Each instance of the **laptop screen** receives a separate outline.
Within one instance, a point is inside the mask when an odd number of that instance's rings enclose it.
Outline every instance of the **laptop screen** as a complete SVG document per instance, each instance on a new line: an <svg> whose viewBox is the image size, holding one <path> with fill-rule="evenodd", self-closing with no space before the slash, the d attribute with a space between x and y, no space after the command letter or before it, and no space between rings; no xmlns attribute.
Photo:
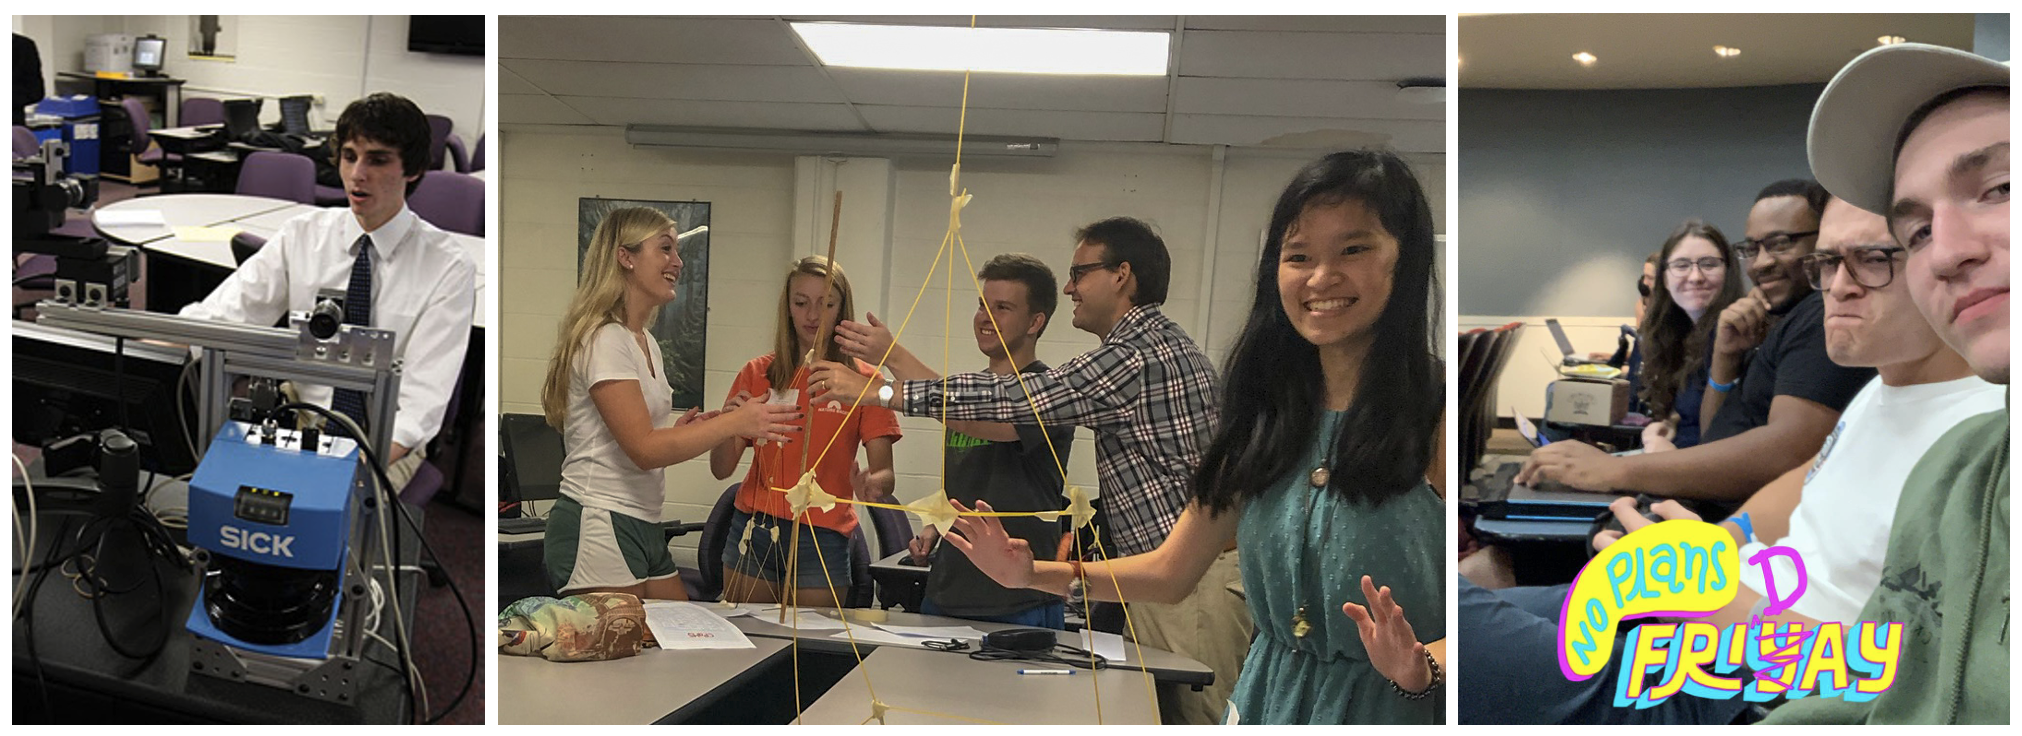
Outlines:
<svg viewBox="0 0 2022 736"><path fill-rule="evenodd" d="M1563 329L1556 319L1547 319L1545 323L1565 357L1574 355L1574 349Z"/></svg>

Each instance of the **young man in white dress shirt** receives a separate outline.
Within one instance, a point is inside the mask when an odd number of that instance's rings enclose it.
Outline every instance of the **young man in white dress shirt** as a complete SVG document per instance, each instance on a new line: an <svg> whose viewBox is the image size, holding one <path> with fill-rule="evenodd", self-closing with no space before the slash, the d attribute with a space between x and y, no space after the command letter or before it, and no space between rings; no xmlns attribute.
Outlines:
<svg viewBox="0 0 2022 736"><path fill-rule="evenodd" d="M180 315L271 326L287 312L312 308L320 290L345 290L345 322L395 331L402 371L386 469L396 493L413 477L426 443L440 429L464 359L475 308L475 256L449 234L420 219L405 205L427 167L430 130L421 109L405 98L382 91L353 102L340 114L333 141L349 208L320 210L287 221L267 244L202 301L185 306ZM369 427L362 395L306 384L298 387L302 400L332 407Z"/></svg>

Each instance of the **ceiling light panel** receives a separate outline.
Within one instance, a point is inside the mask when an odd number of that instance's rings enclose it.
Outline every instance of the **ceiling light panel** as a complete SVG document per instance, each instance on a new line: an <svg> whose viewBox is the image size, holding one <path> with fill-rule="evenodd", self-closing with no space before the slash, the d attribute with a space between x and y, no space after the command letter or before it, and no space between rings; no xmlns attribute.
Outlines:
<svg viewBox="0 0 2022 736"><path fill-rule="evenodd" d="M793 29L826 66L936 71L973 71L1048 74L1164 76L1168 70L1169 34L1165 32L906 26L830 23L791 23Z"/></svg>

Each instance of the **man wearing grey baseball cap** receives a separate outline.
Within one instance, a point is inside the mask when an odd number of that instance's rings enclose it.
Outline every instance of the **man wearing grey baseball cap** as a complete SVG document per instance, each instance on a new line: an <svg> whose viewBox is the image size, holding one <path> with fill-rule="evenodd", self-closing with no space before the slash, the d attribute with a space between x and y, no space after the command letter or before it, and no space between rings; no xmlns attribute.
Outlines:
<svg viewBox="0 0 2022 736"><path fill-rule="evenodd" d="M2009 377L2009 70L2007 65L1955 49L1901 43L1865 52L1840 71L1820 98L1811 121L1807 147L1815 177L1834 195L1887 218L1891 234L1908 253L1903 273L1918 309L1942 339L1986 381L2006 385ZM1892 688L1864 703L1840 697L1799 699L1776 710L1769 720L1781 723L2009 723L2009 411L2005 409L1969 418L1938 440L1912 471L1902 491L1888 543L1881 584L1862 609L1859 620L1903 623L1898 669Z"/></svg>

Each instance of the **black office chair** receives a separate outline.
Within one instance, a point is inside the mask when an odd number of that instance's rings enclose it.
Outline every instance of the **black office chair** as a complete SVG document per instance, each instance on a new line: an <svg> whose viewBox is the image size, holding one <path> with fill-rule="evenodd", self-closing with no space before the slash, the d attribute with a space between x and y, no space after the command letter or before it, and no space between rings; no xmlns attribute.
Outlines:
<svg viewBox="0 0 2022 736"><path fill-rule="evenodd" d="M730 485L719 497L701 531L698 543L697 564L694 568L685 568L680 571L689 599L699 601L720 601L723 590L722 555L729 531L728 527L730 519L735 510L734 500L741 483Z"/></svg>

